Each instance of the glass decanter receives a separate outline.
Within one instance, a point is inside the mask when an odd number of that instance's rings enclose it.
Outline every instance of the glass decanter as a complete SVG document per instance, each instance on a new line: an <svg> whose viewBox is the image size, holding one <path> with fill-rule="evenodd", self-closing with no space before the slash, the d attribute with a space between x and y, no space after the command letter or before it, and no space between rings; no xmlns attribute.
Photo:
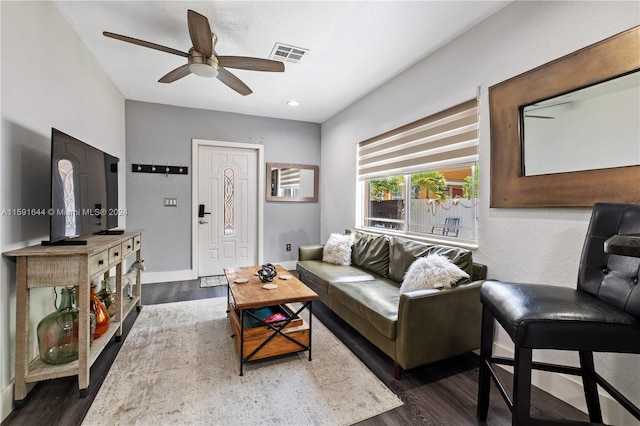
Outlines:
<svg viewBox="0 0 640 426"><path fill-rule="evenodd" d="M61 301L59 306L56 311L48 315L40 321L37 327L37 334L40 357L43 362L50 364L64 364L78 359L78 347L79 313L75 298L75 287L64 287L61 292Z"/></svg>

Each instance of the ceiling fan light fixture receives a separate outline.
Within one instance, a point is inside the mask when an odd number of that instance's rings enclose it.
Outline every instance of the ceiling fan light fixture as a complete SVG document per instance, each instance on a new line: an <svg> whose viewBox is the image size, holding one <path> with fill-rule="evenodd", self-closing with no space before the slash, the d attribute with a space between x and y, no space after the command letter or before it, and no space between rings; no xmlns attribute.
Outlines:
<svg viewBox="0 0 640 426"><path fill-rule="evenodd" d="M211 65L207 64L199 63L193 63L189 65L189 71L197 76L209 78L217 77L219 71Z"/></svg>
<svg viewBox="0 0 640 426"><path fill-rule="evenodd" d="M197 76L209 78L217 77L218 73L218 63L217 59L213 56L208 58L198 52L191 49L189 53L188 63L189 71Z"/></svg>

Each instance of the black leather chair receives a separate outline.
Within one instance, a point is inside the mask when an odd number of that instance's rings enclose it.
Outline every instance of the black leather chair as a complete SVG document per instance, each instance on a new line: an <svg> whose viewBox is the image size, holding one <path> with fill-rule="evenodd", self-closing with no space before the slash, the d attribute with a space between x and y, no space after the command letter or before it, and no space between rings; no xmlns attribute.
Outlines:
<svg viewBox="0 0 640 426"><path fill-rule="evenodd" d="M565 422L530 417L531 369L582 376L584 391L591 423L603 423L597 388L598 384L640 421L640 410L597 373L594 365L593 352L626 353L640 353L640 258L605 253L604 242L614 235L640 234L640 204L598 203L594 207L581 258L576 289L551 285L484 282L481 291L483 310L477 416L480 421L487 421L491 379L495 381L501 394L511 409L513 425L549 424L561 424ZM546 349L578 351L580 368L531 361L533 349ZM494 319L504 328L514 342L515 352L513 360L491 355L494 332ZM511 365L514 369L512 399L493 371L493 364Z"/></svg>

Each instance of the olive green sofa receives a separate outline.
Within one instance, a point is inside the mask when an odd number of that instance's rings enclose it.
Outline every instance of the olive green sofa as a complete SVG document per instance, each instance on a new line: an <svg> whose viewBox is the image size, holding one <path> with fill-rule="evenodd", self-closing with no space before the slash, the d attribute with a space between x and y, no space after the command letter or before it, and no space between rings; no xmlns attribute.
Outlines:
<svg viewBox="0 0 640 426"><path fill-rule="evenodd" d="M301 280L316 292L323 303L391 358L394 362L394 377L399 379L402 371L462 354L479 348L481 316L480 287L487 274L486 266L472 262L472 252L465 249L424 243L394 236L378 235L357 230L349 232L354 233L350 267L323 262L323 245L309 245L299 247L299 258L296 268ZM459 282L452 288L419 290L401 294L399 290L406 271L417 257L426 256L433 253L444 255L470 276L471 280Z"/></svg>

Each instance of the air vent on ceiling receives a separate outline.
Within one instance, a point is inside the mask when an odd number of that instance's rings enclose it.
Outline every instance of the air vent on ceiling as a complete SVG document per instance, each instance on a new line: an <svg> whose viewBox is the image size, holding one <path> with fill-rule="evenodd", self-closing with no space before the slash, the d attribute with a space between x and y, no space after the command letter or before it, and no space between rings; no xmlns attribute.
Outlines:
<svg viewBox="0 0 640 426"><path fill-rule="evenodd" d="M302 58L309 52L309 49L302 48L289 45L277 42L274 47L268 59L278 60L283 62L294 63L299 63Z"/></svg>

